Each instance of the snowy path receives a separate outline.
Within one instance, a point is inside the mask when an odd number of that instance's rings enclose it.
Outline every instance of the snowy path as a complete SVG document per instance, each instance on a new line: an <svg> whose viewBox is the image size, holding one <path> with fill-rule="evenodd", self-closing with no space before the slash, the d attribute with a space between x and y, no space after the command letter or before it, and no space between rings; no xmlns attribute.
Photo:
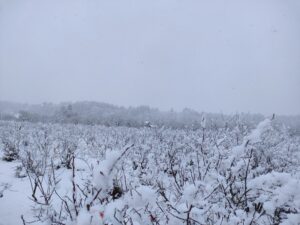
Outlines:
<svg viewBox="0 0 300 225"><path fill-rule="evenodd" d="M28 197L28 194L31 193L30 186L29 182L28 182L27 178L15 178L15 169L18 163L12 162L5 162L0 159L0 193L4 189L4 185L5 186L9 187L3 191L3 195L0 199L0 225L15 225L22 224L21 215L24 215L26 219L29 218L31 201Z"/></svg>

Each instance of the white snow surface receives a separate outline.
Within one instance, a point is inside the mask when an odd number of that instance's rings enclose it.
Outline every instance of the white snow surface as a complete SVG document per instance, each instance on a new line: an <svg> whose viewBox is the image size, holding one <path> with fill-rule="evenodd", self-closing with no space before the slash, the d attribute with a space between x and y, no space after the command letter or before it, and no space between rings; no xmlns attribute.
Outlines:
<svg viewBox="0 0 300 225"><path fill-rule="evenodd" d="M0 199L0 225L14 225L22 223L20 215L23 215L28 218L30 218L32 214L30 206L32 201L29 198L31 191L30 185L27 178L23 178L17 179L15 177L15 168L20 164L17 162L5 162L0 160L0 191L1 189L0 195L4 195ZM5 185L7 188L6 190Z"/></svg>
<svg viewBox="0 0 300 225"><path fill-rule="evenodd" d="M13 225L22 224L21 215L27 222L38 221L31 224L58 224L53 221L68 225L122 224L126 222L134 225L167 224L171 225L184 224L221 224L225 225L242 224L270 225L274 222L285 225L300 225L300 137L292 136L282 127L267 118L257 125L255 129L245 128L209 128L204 126L198 130L176 130L150 127L136 128L48 124L40 124L0 121L0 155L3 159L17 149L18 157L11 162L0 160L0 225ZM48 205L44 206L33 201L31 182L36 178L33 171L45 171L46 175L41 183L45 189L52 193ZM44 202L42 191L38 189L35 196L38 202ZM72 165L68 169L68 162Z"/></svg>

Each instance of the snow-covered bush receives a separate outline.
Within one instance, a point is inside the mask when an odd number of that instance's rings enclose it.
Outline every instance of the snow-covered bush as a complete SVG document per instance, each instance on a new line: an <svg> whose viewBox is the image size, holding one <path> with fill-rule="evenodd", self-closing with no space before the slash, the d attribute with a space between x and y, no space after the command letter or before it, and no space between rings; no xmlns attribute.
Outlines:
<svg viewBox="0 0 300 225"><path fill-rule="evenodd" d="M213 224L232 225L246 224L250 225L299 224L300 206L300 196L298 192L300 185L300 137L291 136L286 129L275 121L267 119L258 124L256 128L250 127L237 120L235 128L221 127L206 127L204 121L199 129L174 129L150 127L136 128L48 124L16 123L7 122L1 123L0 130L1 138L10 131L12 139L22 143L26 142L26 146L20 144L18 155L32 188L32 193L27 193L33 201L33 213L38 223L76 225L111 224L118 225L133 224L137 225L164 224L215 225ZM20 130L13 129L17 126L23 126Z"/></svg>
<svg viewBox="0 0 300 225"><path fill-rule="evenodd" d="M2 159L6 161L13 161L19 158L19 154L20 150L22 144L26 145L27 144L26 142L22 143L21 138L21 133L22 125L16 123L12 123L11 126L7 127L9 129L4 129L1 133L2 151L3 149L2 155Z"/></svg>

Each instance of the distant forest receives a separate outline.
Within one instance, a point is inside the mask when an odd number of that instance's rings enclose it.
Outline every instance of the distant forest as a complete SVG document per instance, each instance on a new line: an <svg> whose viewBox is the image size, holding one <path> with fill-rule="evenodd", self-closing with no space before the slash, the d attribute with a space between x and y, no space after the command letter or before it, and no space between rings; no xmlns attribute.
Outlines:
<svg viewBox="0 0 300 225"><path fill-rule="evenodd" d="M248 126L254 126L266 117L260 114L242 113L227 115L219 113L212 113L198 112L194 110L186 108L179 112L173 110L165 111L161 111L158 109L147 106L131 107L121 107L110 104L104 103L84 101L80 102L68 102L56 104L51 103L35 104L25 104L0 101L0 120L9 120L35 122L52 123L68 123L113 126L140 127L148 126L151 127L165 127L177 129L184 129L215 128L221 127L231 129L244 124ZM296 116L291 116L275 115L277 121L285 126L289 129L291 134L300 135L300 115Z"/></svg>

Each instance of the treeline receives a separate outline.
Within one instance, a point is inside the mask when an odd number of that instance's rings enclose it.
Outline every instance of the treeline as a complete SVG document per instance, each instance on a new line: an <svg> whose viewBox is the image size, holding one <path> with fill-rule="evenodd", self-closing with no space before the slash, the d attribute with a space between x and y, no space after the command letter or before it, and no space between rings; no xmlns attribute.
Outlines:
<svg viewBox="0 0 300 225"><path fill-rule="evenodd" d="M156 127L183 128L198 129L204 126L208 128L219 127L224 127L233 128L243 124L252 127L265 118L262 114L255 114L243 113L232 115L226 115L219 113L205 113L186 108L180 112L172 110L166 111L162 111L148 106L130 107L121 107L105 103L84 101L73 103L69 102L57 104L50 103L36 104L37 105L6 102L0 102L0 120L10 120L36 122L55 123L93 124L111 126L144 127L142 126ZM278 120L285 123L287 127L291 127L294 133L300 133L300 116L278 116Z"/></svg>

